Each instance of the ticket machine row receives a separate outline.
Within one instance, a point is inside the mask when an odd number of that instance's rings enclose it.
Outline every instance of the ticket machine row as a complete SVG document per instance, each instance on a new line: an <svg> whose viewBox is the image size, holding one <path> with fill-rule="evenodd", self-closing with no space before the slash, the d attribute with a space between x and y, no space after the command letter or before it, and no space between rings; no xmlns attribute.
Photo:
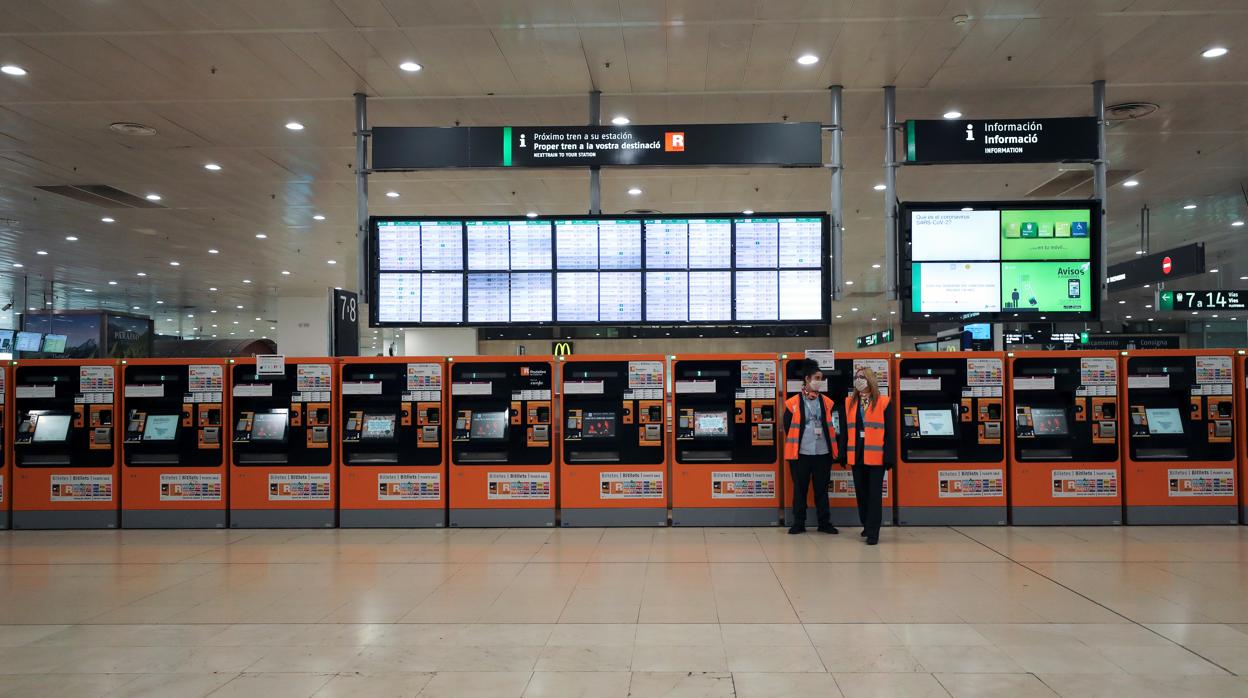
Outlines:
<svg viewBox="0 0 1248 698"><path fill-rule="evenodd" d="M801 390L800 354L525 357L178 360L36 360L13 362L0 373L0 523L18 528L404 527L555 526L601 526L763 526L792 521L787 470L780 461L784 399ZM839 353L823 367L823 389L833 398L839 430L855 370L869 367L892 402L896 465L885 480L885 521L905 525L1232 524L1248 515L1238 479L1248 468L1245 353L1221 350L1177 350L1160 352ZM848 471L835 470L827 493L837 525L857 523L853 483Z"/></svg>

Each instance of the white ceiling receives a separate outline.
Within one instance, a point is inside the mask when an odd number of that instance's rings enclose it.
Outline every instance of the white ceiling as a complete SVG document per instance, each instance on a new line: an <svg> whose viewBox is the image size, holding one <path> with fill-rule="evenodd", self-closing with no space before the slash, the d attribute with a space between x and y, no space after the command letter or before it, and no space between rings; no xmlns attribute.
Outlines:
<svg viewBox="0 0 1248 698"><path fill-rule="evenodd" d="M852 295L833 312L862 319L889 317L882 291L882 194L882 91L884 83L898 86L898 118L933 118L954 107L969 116L1034 117L1091 114L1091 80L1106 79L1110 102L1155 101L1160 110L1143 120L1113 124L1108 136L1111 183L1131 173L1142 183L1136 188L1110 187L1110 262L1134 258L1141 205L1152 208L1152 250L1203 239L1216 273L1177 286L1239 285L1248 268L1233 221L1248 218L1241 186L1248 178L1248 4L1243 0L114 0L25 0L0 4L0 63L25 67L26 76L0 75L0 295L26 307L133 309L154 315L162 331L272 334L277 295L320 295L327 287L355 285L352 93L366 93L373 125L573 124L587 120L587 91L601 89L604 120L621 113L638 123L828 120L828 84L845 85L846 269ZM603 210L655 209L670 212L827 209L829 176L824 169L613 170L603 172ZM370 211L377 214L578 213L589 205L586 172L477 170L374 175ZM898 195L904 200L1020 198L1071 166L902 168ZM163 208L106 210L43 192L36 185L107 184L140 196L159 192ZM1115 294L1106 307L1107 320L1149 316L1150 290ZM156 136L130 137L108 130L118 120L154 126ZM1229 47L1230 55L1210 61L1199 54L1213 44ZM793 60L808 51L822 59L808 68ZM398 70L405 59L425 66L418 74ZM297 133L283 127L292 119L307 126Z"/></svg>

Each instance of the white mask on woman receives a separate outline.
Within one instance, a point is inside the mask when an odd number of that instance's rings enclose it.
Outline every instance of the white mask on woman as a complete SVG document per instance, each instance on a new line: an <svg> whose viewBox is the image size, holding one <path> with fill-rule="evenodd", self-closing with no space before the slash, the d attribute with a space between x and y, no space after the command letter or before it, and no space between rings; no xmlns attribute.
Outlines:
<svg viewBox="0 0 1248 698"><path fill-rule="evenodd" d="M856 391L861 392L865 391L868 384L866 379L862 377L856 377L853 382L854 387Z"/></svg>

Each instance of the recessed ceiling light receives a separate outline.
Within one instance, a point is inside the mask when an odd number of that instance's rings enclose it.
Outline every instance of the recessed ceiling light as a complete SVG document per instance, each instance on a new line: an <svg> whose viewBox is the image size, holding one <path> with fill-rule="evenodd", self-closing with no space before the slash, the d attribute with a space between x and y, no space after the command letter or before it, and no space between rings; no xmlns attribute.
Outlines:
<svg viewBox="0 0 1248 698"><path fill-rule="evenodd" d="M255 317L254 320L257 321L261 321L261 318L259 317Z"/></svg>
<svg viewBox="0 0 1248 698"><path fill-rule="evenodd" d="M1184 211L1185 210L1191 210L1197 208L1197 204L1187 204L1183 206Z"/></svg>
<svg viewBox="0 0 1248 698"><path fill-rule="evenodd" d="M1215 268L1213 268L1208 271L1211 273L1218 273L1219 271L1219 269Z"/></svg>
<svg viewBox="0 0 1248 698"><path fill-rule="evenodd" d="M1153 306L1150 304L1148 304L1144 306L1146 309L1152 309Z"/></svg>
<svg viewBox="0 0 1248 698"><path fill-rule="evenodd" d="M966 212L972 211L975 210L971 207L963 207L962 206L961 211Z"/></svg>
<svg viewBox="0 0 1248 698"><path fill-rule="evenodd" d="M1125 319L1132 319L1133 316L1131 315L1125 315Z"/></svg>
<svg viewBox="0 0 1248 698"><path fill-rule="evenodd" d="M1197 315L1198 313L1198 311L1192 311L1191 314L1193 315Z"/></svg>
<svg viewBox="0 0 1248 698"><path fill-rule="evenodd" d="M1127 302L1124 300L1120 300L1119 299L1118 304L1124 304Z"/></svg>
<svg viewBox="0 0 1248 698"><path fill-rule="evenodd" d="M317 221L321 221L325 220L326 216L319 214L315 214L312 218Z"/></svg>
<svg viewBox="0 0 1248 698"><path fill-rule="evenodd" d="M222 169L220 165L216 163L207 163L203 166L205 170L214 171L219 171Z"/></svg>
<svg viewBox="0 0 1248 698"><path fill-rule="evenodd" d="M336 260L330 259L331 260L327 260L327 264L332 265L336 265Z"/></svg>
<svg viewBox="0 0 1248 698"><path fill-rule="evenodd" d="M635 196L642 194L642 190L637 187L633 187L628 190L628 194Z"/></svg>
<svg viewBox="0 0 1248 698"><path fill-rule="evenodd" d="M844 316L839 314L835 316L836 319L840 319Z"/></svg>
<svg viewBox="0 0 1248 698"><path fill-rule="evenodd" d="M535 218L539 215L537 214L539 213L531 211L526 213L526 217L529 218Z"/></svg>
<svg viewBox="0 0 1248 698"><path fill-rule="evenodd" d="M45 256L49 253L48 252L44 250L37 250L36 254L38 255Z"/></svg>
<svg viewBox="0 0 1248 698"><path fill-rule="evenodd" d="M859 309L856 307L851 307L851 312L857 312Z"/></svg>
<svg viewBox="0 0 1248 698"><path fill-rule="evenodd" d="M168 265L173 266L175 267L180 266L180 262L176 261L170 261Z"/></svg>
<svg viewBox="0 0 1248 698"><path fill-rule="evenodd" d="M287 270L284 270L280 273L283 275L290 275L291 273L291 272Z"/></svg>
<svg viewBox="0 0 1248 698"><path fill-rule="evenodd" d="M253 282L249 279L244 279L242 282L245 284L250 284Z"/></svg>
<svg viewBox="0 0 1248 698"><path fill-rule="evenodd" d="M887 186L884 184L877 184L872 188L876 191L883 191L887 189Z"/></svg>
<svg viewBox="0 0 1248 698"><path fill-rule="evenodd" d="M1239 220L1231 223L1232 228L1233 227L1241 227L1245 225L1245 221Z"/></svg>
<svg viewBox="0 0 1248 698"><path fill-rule="evenodd" d="M747 209L742 211L743 216L744 215L753 215L754 211L750 209Z"/></svg>
<svg viewBox="0 0 1248 698"><path fill-rule="evenodd" d="M210 312L210 314L216 314L219 312L215 309L211 309Z"/></svg>
<svg viewBox="0 0 1248 698"><path fill-rule="evenodd" d="M132 310L140 310L140 306L132 306Z"/></svg>
<svg viewBox="0 0 1248 698"><path fill-rule="evenodd" d="M1225 47L1215 46L1216 47L1211 47L1202 52L1202 57L1207 58L1217 58L1225 55L1229 52Z"/></svg>
<svg viewBox="0 0 1248 698"><path fill-rule="evenodd" d="M118 282L114 280L110 280L109 282L108 280L108 285L113 286L118 285Z"/></svg>
<svg viewBox="0 0 1248 698"><path fill-rule="evenodd" d="M258 233L254 236L258 239L267 239L267 234L262 233Z"/></svg>
<svg viewBox="0 0 1248 698"><path fill-rule="evenodd" d="M187 314L186 318L194 318L194 314Z"/></svg>
<svg viewBox="0 0 1248 698"><path fill-rule="evenodd" d="M390 198L397 198L401 195L398 192L394 191L387 191L385 195Z"/></svg>
<svg viewBox="0 0 1248 698"><path fill-rule="evenodd" d="M611 121L613 125L627 125L632 122L629 117L622 115L618 115L613 117Z"/></svg>
<svg viewBox="0 0 1248 698"><path fill-rule="evenodd" d="M208 291L214 292L218 291L218 287L209 287Z"/></svg>
<svg viewBox="0 0 1248 698"><path fill-rule="evenodd" d="M1135 187L1139 185L1139 181L1134 179L1129 179L1122 182L1122 186L1129 188Z"/></svg>
<svg viewBox="0 0 1248 698"><path fill-rule="evenodd" d="M405 61L399 65L400 69L406 72L418 72L422 70L423 66L415 62L409 61Z"/></svg>
<svg viewBox="0 0 1248 698"><path fill-rule="evenodd" d="M158 305L163 305L165 301L161 300L157 300L156 303Z"/></svg>
<svg viewBox="0 0 1248 698"><path fill-rule="evenodd" d="M11 265L15 268L23 268L24 265L20 263L14 263Z"/></svg>
<svg viewBox="0 0 1248 698"><path fill-rule="evenodd" d="M25 76L28 72L21 67L16 65L9 64L7 65L0 66L0 72L13 76Z"/></svg>
<svg viewBox="0 0 1248 698"><path fill-rule="evenodd" d="M844 283L847 285L854 285L854 281L850 280L848 280Z"/></svg>
<svg viewBox="0 0 1248 698"><path fill-rule="evenodd" d="M304 125L302 123L295 121L291 121L285 124L285 126L288 130L296 131L300 131L304 129Z"/></svg>
<svg viewBox="0 0 1248 698"><path fill-rule="evenodd" d="M65 240L71 242L78 241L79 238L76 236L70 235L65 237Z"/></svg>
<svg viewBox="0 0 1248 698"><path fill-rule="evenodd" d="M238 309L240 310L244 308L244 306L242 305L236 305L236 309Z"/></svg>
<svg viewBox="0 0 1248 698"><path fill-rule="evenodd" d="M1141 255L1145 254L1145 251L1143 250L1136 250L1135 253L1137 255Z"/></svg>
<svg viewBox="0 0 1248 698"><path fill-rule="evenodd" d="M894 310L890 310L890 315L896 315L896 311Z"/></svg>
<svg viewBox="0 0 1248 698"><path fill-rule="evenodd" d="M218 250L214 248L210 248L208 251L209 254L219 254L219 250Z"/></svg>
<svg viewBox="0 0 1248 698"><path fill-rule="evenodd" d="M135 274L137 275L135 276L141 277L145 277L148 275L144 272L139 272Z"/></svg>
<svg viewBox="0 0 1248 698"><path fill-rule="evenodd" d="M819 62L819 57L812 54L804 54L797 58L796 62L802 65L811 65L815 64Z"/></svg>
<svg viewBox="0 0 1248 698"><path fill-rule="evenodd" d="M875 263L871 265L873 269L877 269L881 268L881 265L879 263Z"/></svg>
<svg viewBox="0 0 1248 698"><path fill-rule="evenodd" d="M115 222L115 219L111 217L101 217L101 222L107 223L111 223Z"/></svg>
<svg viewBox="0 0 1248 698"><path fill-rule="evenodd" d="M942 116L946 119L957 119L963 116L962 112L954 110L946 111Z"/></svg>
<svg viewBox="0 0 1248 698"><path fill-rule="evenodd" d="M154 202L162 200L161 195L154 193L150 193L145 196L146 199Z"/></svg>

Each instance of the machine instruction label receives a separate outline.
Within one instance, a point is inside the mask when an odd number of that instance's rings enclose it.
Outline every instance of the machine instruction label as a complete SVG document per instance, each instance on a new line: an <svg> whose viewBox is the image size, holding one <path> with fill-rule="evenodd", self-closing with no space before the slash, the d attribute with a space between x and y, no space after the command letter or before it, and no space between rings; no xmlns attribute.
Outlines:
<svg viewBox="0 0 1248 698"><path fill-rule="evenodd" d="M50 478L50 499L54 502L109 502L113 500L113 479L111 474L52 474Z"/></svg>
<svg viewBox="0 0 1248 698"><path fill-rule="evenodd" d="M164 384L149 385L127 384L124 389L124 394L126 398L157 398L164 397Z"/></svg>
<svg viewBox="0 0 1248 698"><path fill-rule="evenodd" d="M379 501L439 501L442 497L441 474L436 472L430 473L378 473L377 480L378 485L377 489Z"/></svg>
<svg viewBox="0 0 1248 698"><path fill-rule="evenodd" d="M113 366L83 366L79 367L80 375L80 392L84 393L115 392L115 372Z"/></svg>
<svg viewBox="0 0 1248 698"><path fill-rule="evenodd" d="M976 358L967 360L967 386L1003 386L1003 360L992 358Z"/></svg>
<svg viewBox="0 0 1248 698"><path fill-rule="evenodd" d="M297 368L296 389L299 392L322 391L332 391L332 368L330 364L321 364L299 364Z"/></svg>
<svg viewBox="0 0 1248 698"><path fill-rule="evenodd" d="M1104 497L1116 497L1118 493L1118 472L1114 469L1070 469L1052 471L1052 497L1057 498Z"/></svg>
<svg viewBox="0 0 1248 698"><path fill-rule="evenodd" d="M300 473L284 474L270 473L269 478L269 486L268 501L327 501L331 499L331 491L332 485L330 473Z"/></svg>
<svg viewBox="0 0 1248 698"><path fill-rule="evenodd" d="M804 357L809 360L815 361L819 368L831 370L835 368L835 350L825 349L809 349L804 351Z"/></svg>
<svg viewBox="0 0 1248 698"><path fill-rule="evenodd" d="M160 493L159 500L163 502L192 501L221 501L223 497L222 478L221 474L160 474Z"/></svg>
<svg viewBox="0 0 1248 698"><path fill-rule="evenodd" d="M487 473L488 500L548 500L552 498L552 491L551 474L547 472L491 472Z"/></svg>
<svg viewBox="0 0 1248 698"><path fill-rule="evenodd" d="M257 376L280 376L285 375L285 355L256 355L255 360L255 371Z"/></svg>
<svg viewBox="0 0 1248 698"><path fill-rule="evenodd" d="M20 399L35 398L55 398L55 386L29 385L17 385L15 391L15 397Z"/></svg>
<svg viewBox="0 0 1248 698"><path fill-rule="evenodd" d="M223 367L219 365L189 365L188 370L188 391L193 393L202 392L223 392Z"/></svg>
<svg viewBox="0 0 1248 698"><path fill-rule="evenodd" d="M1232 364L1231 357L1223 356L1196 356L1195 361L1195 381L1200 384L1213 383L1232 383Z"/></svg>
<svg viewBox="0 0 1248 698"><path fill-rule="evenodd" d="M771 499L776 497L777 492L775 471L712 471L711 476L712 499Z"/></svg>
<svg viewBox="0 0 1248 698"><path fill-rule="evenodd" d="M1081 384L1086 386L1093 385L1117 385L1117 369L1115 359L1107 357L1092 357L1090 358L1081 358L1080 365Z"/></svg>
<svg viewBox="0 0 1248 698"><path fill-rule="evenodd" d="M741 388L761 388L775 390L777 382L777 375L776 362L769 360L742 360L741 365Z"/></svg>
<svg viewBox="0 0 1248 698"><path fill-rule="evenodd" d="M640 389L660 389L664 388L663 379L663 361L628 361L628 387L633 390Z"/></svg>
<svg viewBox="0 0 1248 698"><path fill-rule="evenodd" d="M629 499L665 499L664 482L664 476L662 472L601 472L600 477L600 499L606 500Z"/></svg>
<svg viewBox="0 0 1248 698"><path fill-rule="evenodd" d="M828 499L856 499L856 489L854 484L852 471L833 468L828 487ZM882 494L883 499L887 500L889 496L890 480L890 471L886 470L884 474Z"/></svg>
<svg viewBox="0 0 1248 698"><path fill-rule="evenodd" d="M860 368L869 368L875 375L881 392L885 392L890 384L890 380L889 363L887 359L869 358L859 358L852 361L853 372L855 372Z"/></svg>
<svg viewBox="0 0 1248 698"><path fill-rule="evenodd" d="M442 366L435 363L408 363L407 368L407 391L421 390L438 391L442 389Z"/></svg>
<svg viewBox="0 0 1248 698"><path fill-rule="evenodd" d="M938 497L943 498L981 498L1000 497L1004 495L1004 478L1002 469L985 469L981 470L938 470Z"/></svg>
<svg viewBox="0 0 1248 698"><path fill-rule="evenodd" d="M1235 492L1234 468L1214 468L1212 469L1168 469L1168 496L1173 497L1220 497L1233 496Z"/></svg>

